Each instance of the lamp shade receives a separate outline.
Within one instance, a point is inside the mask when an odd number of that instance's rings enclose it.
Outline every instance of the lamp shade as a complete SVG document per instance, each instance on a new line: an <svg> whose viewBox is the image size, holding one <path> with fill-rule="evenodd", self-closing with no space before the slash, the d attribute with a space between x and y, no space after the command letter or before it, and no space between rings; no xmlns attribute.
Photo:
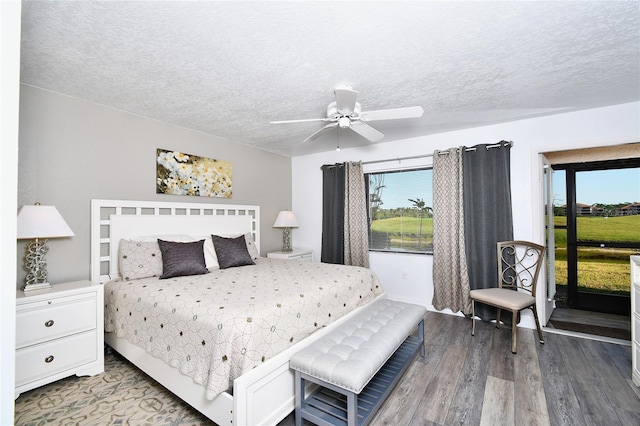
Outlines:
<svg viewBox="0 0 640 426"><path fill-rule="evenodd" d="M274 228L296 228L299 226L296 217L292 211L280 211L273 225Z"/></svg>
<svg viewBox="0 0 640 426"><path fill-rule="evenodd" d="M49 238L68 237L75 235L59 213L55 206L48 206L36 204L37 205L24 205L19 209L17 219L17 239Z"/></svg>

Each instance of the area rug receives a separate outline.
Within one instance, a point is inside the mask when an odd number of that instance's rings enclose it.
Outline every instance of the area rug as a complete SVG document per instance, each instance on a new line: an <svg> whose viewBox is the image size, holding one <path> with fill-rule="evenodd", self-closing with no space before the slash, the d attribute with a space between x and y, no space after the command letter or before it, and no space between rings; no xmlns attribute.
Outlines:
<svg viewBox="0 0 640 426"><path fill-rule="evenodd" d="M211 421L179 399L115 352L105 353L105 373L90 377L82 377L72 376L24 393L15 402L15 425L194 425L213 425Z"/></svg>

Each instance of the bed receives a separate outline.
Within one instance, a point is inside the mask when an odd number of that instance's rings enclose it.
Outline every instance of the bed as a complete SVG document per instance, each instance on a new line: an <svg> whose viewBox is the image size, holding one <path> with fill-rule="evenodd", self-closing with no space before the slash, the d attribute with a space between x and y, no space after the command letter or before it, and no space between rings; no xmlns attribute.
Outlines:
<svg viewBox="0 0 640 426"><path fill-rule="evenodd" d="M260 242L260 206L125 201L113 200L91 200L91 277L105 285L105 331L106 343L179 397L219 425L276 424L294 410L294 375L289 369L289 358L296 352L326 334L373 300L385 296L374 274L363 268L258 257ZM124 267L120 272L119 251L121 241L155 241L159 238L181 242L193 242L212 234L226 236L231 240L245 236L253 264L222 269L209 267L207 273L162 279L147 276L137 277Z"/></svg>

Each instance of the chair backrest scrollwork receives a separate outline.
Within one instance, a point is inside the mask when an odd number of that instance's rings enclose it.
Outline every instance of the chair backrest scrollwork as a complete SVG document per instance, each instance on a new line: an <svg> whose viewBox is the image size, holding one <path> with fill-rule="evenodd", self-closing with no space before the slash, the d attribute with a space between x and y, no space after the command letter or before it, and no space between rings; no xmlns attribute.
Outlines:
<svg viewBox="0 0 640 426"><path fill-rule="evenodd" d="M545 247L531 242L515 240L516 241L505 241L497 243L498 279L499 279L498 286L504 288L511 288L526 291L530 293L535 297L536 286L545 253Z"/></svg>

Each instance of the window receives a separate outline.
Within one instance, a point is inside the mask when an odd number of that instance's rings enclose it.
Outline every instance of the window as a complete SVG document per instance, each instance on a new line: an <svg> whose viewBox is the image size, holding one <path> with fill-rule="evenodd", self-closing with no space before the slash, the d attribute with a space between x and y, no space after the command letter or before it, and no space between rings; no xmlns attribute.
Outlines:
<svg viewBox="0 0 640 426"><path fill-rule="evenodd" d="M369 199L369 246L371 251L378 251L427 254L433 252L432 168L421 168L408 170L385 172L366 173L365 176Z"/></svg>

